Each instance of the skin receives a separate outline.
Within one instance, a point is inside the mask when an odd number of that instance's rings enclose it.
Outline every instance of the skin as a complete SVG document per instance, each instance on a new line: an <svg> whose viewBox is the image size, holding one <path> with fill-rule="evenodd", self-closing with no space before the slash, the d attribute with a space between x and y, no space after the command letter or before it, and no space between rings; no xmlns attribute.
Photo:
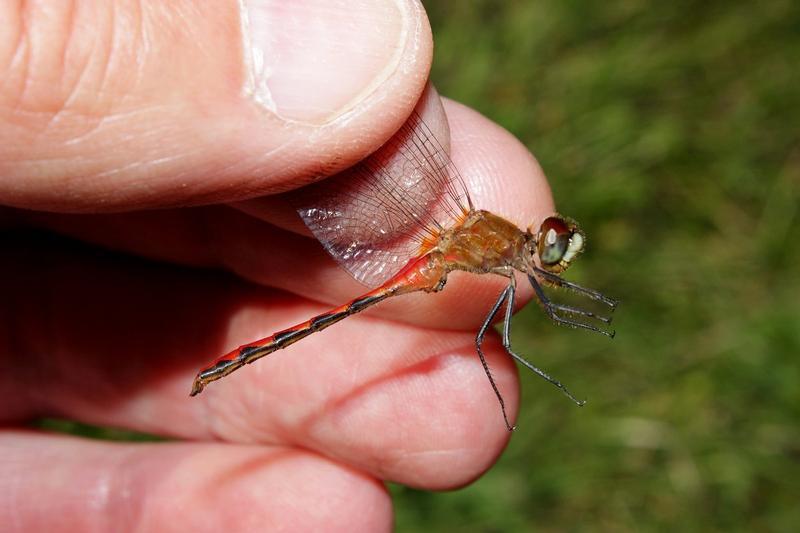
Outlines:
<svg viewBox="0 0 800 533"><path fill-rule="evenodd" d="M0 264L0 418L0 520L5 531L138 529L147 530L389 530L393 520L384 479L432 490L458 488L476 479L494 463L510 438L473 346L476 329L505 284L503 278L454 273L441 293L402 296L383 303L227 377L196 398L187 396L196 371L217 355L332 308L366 291L330 259L275 192L301 188L314 174L340 172L387 141L423 95L418 111L445 143L449 128L451 154L477 205L526 228L555 211L546 181L532 154L509 134L472 110L425 90L433 43L423 10L414 2L398 2L351 23L381 27L368 38L404 35L388 52L350 70L325 67L312 91L300 75L283 75L273 88L283 103L266 111L247 90L237 2L216 3L213 18L189 2L116 3L115 17L83 3L73 9L28 3L3 3L0 34L0 220L3 258ZM26 422L44 415L155 433L175 440L157 444L107 443L23 429ZM518 374L493 332L483 347L512 419L518 406ZM334 29L352 16L353 8L319 9L299 3ZM149 47L119 46L143 35L150 35ZM298 21L297 14L276 10L269 17ZM531 295L520 283L520 305ZM329 46L322 38L305 46Z"/></svg>

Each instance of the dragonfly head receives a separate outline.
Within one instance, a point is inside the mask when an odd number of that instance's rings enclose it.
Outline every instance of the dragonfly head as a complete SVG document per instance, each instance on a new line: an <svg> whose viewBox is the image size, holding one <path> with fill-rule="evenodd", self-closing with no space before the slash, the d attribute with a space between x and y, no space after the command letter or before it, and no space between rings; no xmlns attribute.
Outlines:
<svg viewBox="0 0 800 533"><path fill-rule="evenodd" d="M573 260L583 251L586 239L584 234L575 222L562 216L557 215L549 217L544 220L535 234L531 231L534 237L535 252L538 256L543 269L557 274L567 269Z"/></svg>

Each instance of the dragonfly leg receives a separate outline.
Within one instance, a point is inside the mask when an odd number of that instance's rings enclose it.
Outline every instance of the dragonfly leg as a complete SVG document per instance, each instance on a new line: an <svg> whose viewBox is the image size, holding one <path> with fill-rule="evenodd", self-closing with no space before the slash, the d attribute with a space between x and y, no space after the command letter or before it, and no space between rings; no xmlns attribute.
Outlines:
<svg viewBox="0 0 800 533"><path fill-rule="evenodd" d="M484 370L488 378L492 388L500 404L504 420L508 430L513 431L516 426L512 426L508 419L503 398L492 375L484 354L482 351L482 345L484 338L486 332L491 325L493 320L503 303L513 291L511 283L501 294L491 309L478 332L475 340L477 352Z"/></svg>
<svg viewBox="0 0 800 533"><path fill-rule="evenodd" d="M575 403L579 406L583 406L586 400L578 400L561 382L554 378L546 372L534 365L526 359L513 351L510 340L511 320L513 312L516 284L515 280L512 276L511 283L507 289L508 295L506 310L504 320L502 338L503 345L509 355L511 355L515 360L558 388Z"/></svg>
<svg viewBox="0 0 800 533"><path fill-rule="evenodd" d="M612 320L611 317L596 314L588 310L554 302L549 303L553 309L574 315L584 316L589 318L593 318L606 324L610 324Z"/></svg>
<svg viewBox="0 0 800 533"><path fill-rule="evenodd" d="M609 306L613 312L618 304L617 300L612 299L593 289L586 288L563 279L557 275L540 268L534 266L533 270L539 275L548 283L554 286L566 289L579 294L582 294L592 299L603 303Z"/></svg>
<svg viewBox="0 0 800 533"><path fill-rule="evenodd" d="M574 307L552 302L545 293L535 276L528 274L529 280L534 289L536 295L548 316L555 323L575 328L580 328L589 330L613 338L616 332L612 331L607 331L599 328L591 324L563 317L557 313L559 310L574 315L580 315L598 319L607 324L611 322L611 318L598 316L589 311ZM566 284L567 282L555 276L555 279L558 279Z"/></svg>

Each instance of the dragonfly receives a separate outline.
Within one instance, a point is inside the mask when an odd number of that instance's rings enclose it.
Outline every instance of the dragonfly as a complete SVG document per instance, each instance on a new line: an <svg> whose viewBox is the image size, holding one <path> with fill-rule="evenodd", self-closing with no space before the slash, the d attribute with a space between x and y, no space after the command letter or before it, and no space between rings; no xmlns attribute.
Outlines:
<svg viewBox="0 0 800 533"><path fill-rule="evenodd" d="M299 216L332 257L355 278L372 289L349 302L262 339L247 343L214 360L195 376L190 396L198 395L210 383L389 298L420 291L433 293L443 290L451 271L499 275L509 280L480 327L475 338L476 351L500 407L507 430L513 430L502 395L491 372L482 349L483 339L503 306L502 344L506 352L515 360L556 387L579 406L584 405L561 382L513 350L510 337L517 282L515 271L526 276L543 311L555 324L587 330L613 338L615 332L607 329L617 302L599 292L568 281L560 276L583 250L587 238L574 220L555 214L544 219L537 228L519 229L515 224L488 211L475 208L464 181L450 157L416 110L390 141L372 155L344 173L311 186L295 203ZM609 309L609 315L553 301L542 286L562 288L600 303Z"/></svg>

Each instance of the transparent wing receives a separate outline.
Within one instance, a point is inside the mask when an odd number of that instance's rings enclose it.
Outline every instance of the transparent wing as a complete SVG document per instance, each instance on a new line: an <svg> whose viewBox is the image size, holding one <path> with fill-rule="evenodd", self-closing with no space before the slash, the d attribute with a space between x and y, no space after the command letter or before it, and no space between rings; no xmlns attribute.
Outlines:
<svg viewBox="0 0 800 533"><path fill-rule="evenodd" d="M452 226L466 215L472 207L464 182L448 155L420 117L415 112L393 138L367 159L344 172L310 187L298 198L297 209L304 222L331 255L359 281L369 286L379 285L400 270L410 258L420 253L426 242L431 242L442 230Z"/></svg>

